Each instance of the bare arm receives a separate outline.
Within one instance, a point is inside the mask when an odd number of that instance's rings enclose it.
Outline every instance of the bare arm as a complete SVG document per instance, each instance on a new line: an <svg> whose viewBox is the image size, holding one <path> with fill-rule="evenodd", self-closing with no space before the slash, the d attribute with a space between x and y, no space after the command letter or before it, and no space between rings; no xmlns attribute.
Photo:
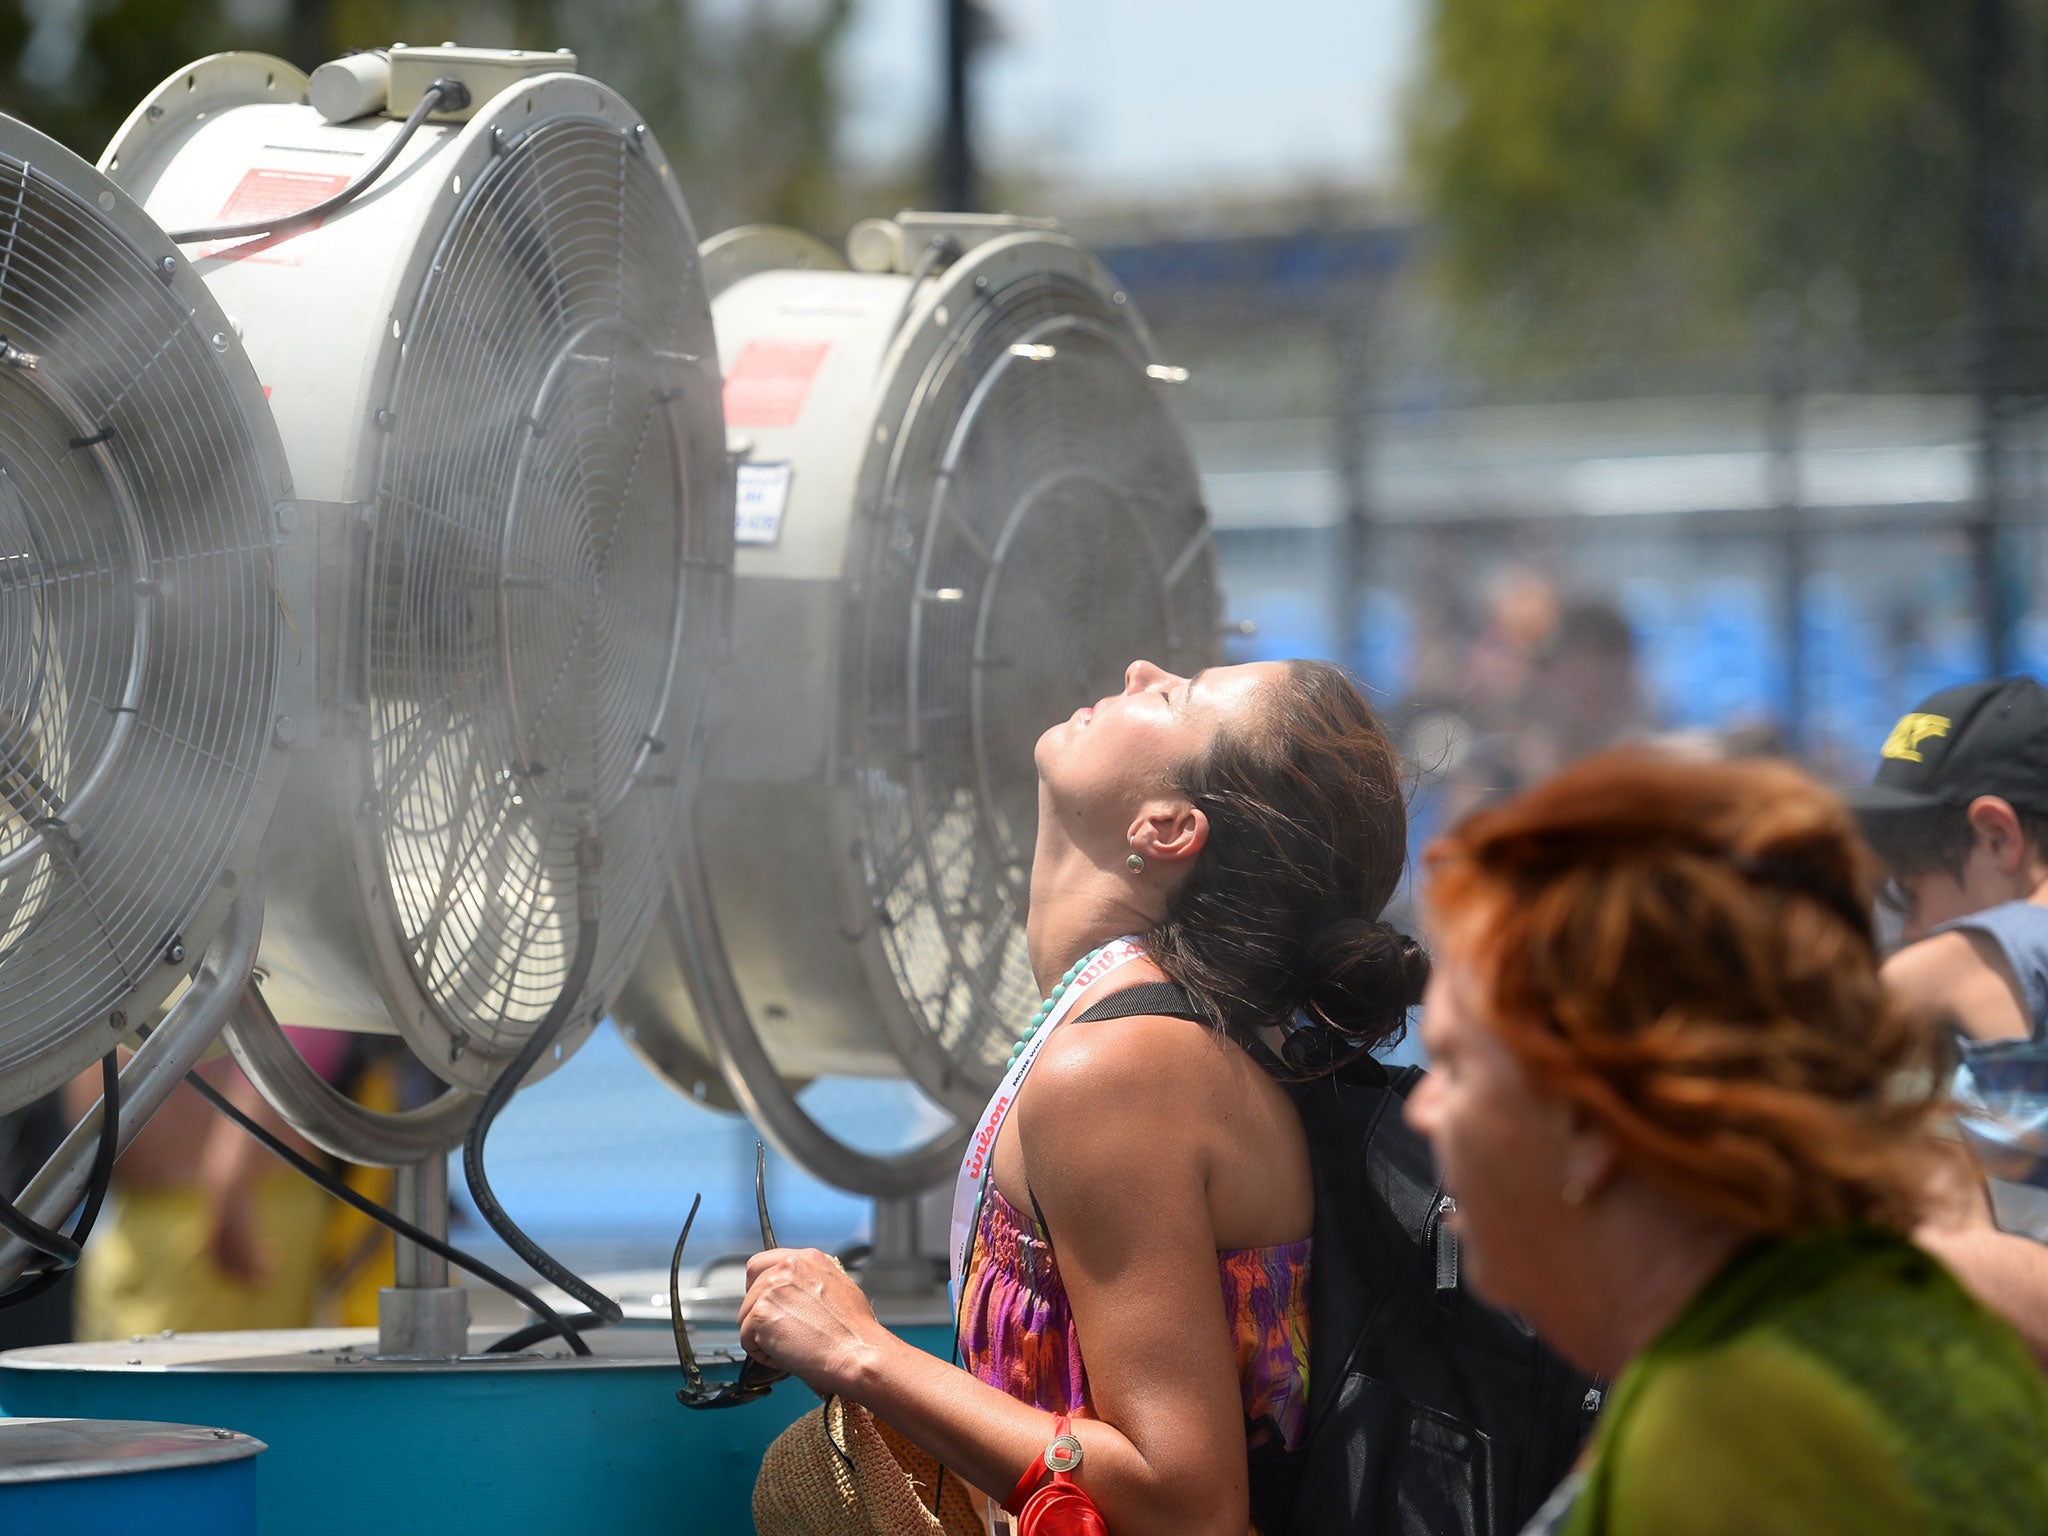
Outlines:
<svg viewBox="0 0 2048 1536"><path fill-rule="evenodd" d="M1916 1232L1915 1241L1944 1262L1980 1301L2004 1317L2020 1334L2043 1367L2048 1369L2048 1248L2027 1238L1997 1230L1987 1225L1982 1229Z"/></svg>
<svg viewBox="0 0 2048 1536"><path fill-rule="evenodd" d="M2024 1037L2030 1029L2018 980L1999 947L1981 933L1960 929L1935 935L1900 949L1882 964L1881 975L1888 991L1908 1009L1930 1021L1951 1022L1971 1038L1986 1040Z"/></svg>
<svg viewBox="0 0 2048 1536"><path fill-rule="evenodd" d="M2039 1361L2048 1367L2048 1246L1997 1229L1981 1174L1961 1147L1953 1147L1943 1161L1931 1185L1927 1216L1913 1235L1918 1244L1941 1260L1983 1304L2002 1315L2022 1336Z"/></svg>
<svg viewBox="0 0 2048 1536"><path fill-rule="evenodd" d="M1996 1226L1982 1172L1961 1144L1950 1144L1930 1180L1925 1216L1913 1235L1918 1244L1941 1260L1983 1304L2002 1315L2023 1337L2037 1358L2048 1366L2048 1248L2028 1238L2004 1232ZM1998 949L1973 932L1957 931L1933 936L1899 950L1882 967L1883 981L1895 998L1928 1020L1949 1020L1976 1039L2022 1037L2029 1026L2018 1001L2018 984Z"/></svg>
<svg viewBox="0 0 2048 1536"><path fill-rule="evenodd" d="M1076 1477L1120 1536L1241 1536L1249 1523L1242 1408L1207 1197L1207 1107L1214 1068L1194 1027L1179 1021L1132 1019L1113 1032L1067 1035L1047 1050L1018 1109L1029 1181L1051 1228L1100 1419L1075 1423L1085 1456ZM777 1252L756 1257L741 1323L741 1342L815 1385L862 1403L974 1485L1002 1499L1050 1438L1053 1418L886 1334L853 1287L823 1255Z"/></svg>

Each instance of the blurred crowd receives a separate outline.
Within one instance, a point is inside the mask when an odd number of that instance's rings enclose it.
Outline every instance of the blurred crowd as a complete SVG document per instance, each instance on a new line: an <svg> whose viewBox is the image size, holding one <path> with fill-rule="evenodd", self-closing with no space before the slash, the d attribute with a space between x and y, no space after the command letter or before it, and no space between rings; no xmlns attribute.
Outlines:
<svg viewBox="0 0 2048 1536"><path fill-rule="evenodd" d="M1419 849L1434 829L1453 824L1469 811L1524 790L1577 761L1623 742L1648 739L1704 755L1761 756L1783 754L1789 745L1776 723L1765 717L1738 718L1714 730L1670 729L1657 715L1634 628L1619 603L1603 592L1571 588L1530 565L1509 565L1487 583L1470 585L1443 572L1413 609L1418 617L1406 693L1390 711L1390 725L1417 778L1418 789L1411 845ZM1824 775L1845 765L1815 764Z"/></svg>

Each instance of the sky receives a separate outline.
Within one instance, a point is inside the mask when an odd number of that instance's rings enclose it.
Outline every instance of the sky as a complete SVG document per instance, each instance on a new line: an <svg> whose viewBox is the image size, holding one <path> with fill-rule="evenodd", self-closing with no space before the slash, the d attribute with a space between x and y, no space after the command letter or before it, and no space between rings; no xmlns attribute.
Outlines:
<svg viewBox="0 0 2048 1536"><path fill-rule="evenodd" d="M1398 176L1402 101L1417 61L1426 0L1288 0L1261 6L1242 0L987 0L1005 37L980 63L981 148L990 168L1038 170L1067 191L1129 195L1275 191L1313 184L1384 186ZM860 0L841 64L849 108L843 142L849 161L866 168L895 163L931 140L939 109L941 0Z"/></svg>
<svg viewBox="0 0 2048 1536"><path fill-rule="evenodd" d="M1307 186L1384 187L1398 176L1403 95L1416 70L1427 0L997 0L984 0L1001 36L979 62L980 146L989 169L1041 175L1066 194L1178 198L1209 193L1281 193ZM944 0L856 0L840 66L848 110L841 141L848 161L858 169L887 170L929 153L938 124ZM77 23L90 0L22 0L36 30L23 66L30 74L61 78L75 56ZM803 11L816 0L695 0L703 15L729 17L757 6ZM272 23L284 0L223 0L230 15L252 25Z"/></svg>

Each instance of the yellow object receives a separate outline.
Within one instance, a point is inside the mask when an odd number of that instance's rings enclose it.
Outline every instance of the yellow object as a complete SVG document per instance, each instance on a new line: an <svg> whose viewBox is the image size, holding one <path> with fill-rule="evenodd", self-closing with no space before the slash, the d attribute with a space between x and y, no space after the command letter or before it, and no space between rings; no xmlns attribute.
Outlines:
<svg viewBox="0 0 2048 1536"><path fill-rule="evenodd" d="M209 1253L210 1221L207 1202L197 1188L121 1187L114 1196L115 1205L80 1263L76 1307L77 1337L82 1340L121 1338L164 1331L208 1331L305 1327L312 1324L323 1228L333 1201L289 1168L264 1172L256 1185L257 1227L271 1272L251 1284L226 1276Z"/></svg>
<svg viewBox="0 0 2048 1536"><path fill-rule="evenodd" d="M1880 752L1883 758L1919 763L1925 760L1918 748L1925 740L1947 737L1953 722L1947 717L1922 713L1909 713L1900 719Z"/></svg>
<svg viewBox="0 0 2048 1536"><path fill-rule="evenodd" d="M318 1323L352 1327L375 1327L378 1322L378 1290L395 1283L392 1237L389 1230L340 1201L332 1201L320 1246L320 1282L314 1317ZM368 1109L393 1113L401 1108L396 1066L389 1058L373 1061L355 1081L351 1097ZM387 1209L392 1204L395 1179L391 1170L346 1164L340 1171L348 1186Z"/></svg>

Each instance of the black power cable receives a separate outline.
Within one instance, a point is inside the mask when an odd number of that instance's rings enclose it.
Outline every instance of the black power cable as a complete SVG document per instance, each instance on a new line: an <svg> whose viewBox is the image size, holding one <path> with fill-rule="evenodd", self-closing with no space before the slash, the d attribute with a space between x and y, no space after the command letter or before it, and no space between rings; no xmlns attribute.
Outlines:
<svg viewBox="0 0 2048 1536"><path fill-rule="evenodd" d="M550 1335L554 1330L546 1322L538 1322L521 1328L495 1341L484 1349L484 1354L503 1354L520 1352ZM577 1313L565 1319L575 1329L588 1330L609 1326L612 1321L593 1313Z"/></svg>
<svg viewBox="0 0 2048 1536"><path fill-rule="evenodd" d="M48 1291L75 1265L108 1193L119 1144L120 1079L117 1053L110 1051L102 1060L103 1099L101 1124L84 1202L72 1231L65 1235L36 1223L10 1201L0 1200L0 1226L57 1262L53 1266L39 1268L0 1295L0 1310L20 1305ZM47 1242L28 1235L30 1231L40 1234Z"/></svg>
<svg viewBox="0 0 2048 1536"><path fill-rule="evenodd" d="M571 1324L525 1287L488 1265L418 1227L366 1197L288 1145L241 1110L195 1072L187 1076L188 1083L217 1110L325 1191L411 1242L483 1280L520 1303L542 1320L540 1337L550 1332L563 1338L577 1355L592 1353Z"/></svg>
<svg viewBox="0 0 2048 1536"><path fill-rule="evenodd" d="M11 1202L0 1198L0 1228L43 1256L54 1261L60 1270L74 1267L80 1257L82 1244L60 1231L44 1226Z"/></svg>
<svg viewBox="0 0 2048 1536"><path fill-rule="evenodd" d="M172 233L171 242L182 245L209 241L236 240L258 236L280 236L311 224L348 205L382 177L433 110L459 111L468 106L472 98L468 87L456 79L444 77L431 82L379 159L372 166L335 194L304 209L266 219Z"/></svg>
<svg viewBox="0 0 2048 1536"><path fill-rule="evenodd" d="M487 1353L510 1353L550 1334L560 1335L578 1356L592 1353L577 1328L617 1324L624 1319L619 1303L593 1288L544 1251L514 1223L493 1194L483 1167L483 1143L493 1121L558 1035L580 995L594 960L597 934L596 889L598 846L588 835L578 843L578 941L557 999L524 1047L492 1085L464 1141L464 1173L474 1201L490 1226L533 1270L588 1308L591 1316L566 1319L530 1291L498 1271L376 1204L284 1143L194 1073L186 1079L213 1107L326 1191L401 1236L485 1281L519 1302L542 1321L494 1343Z"/></svg>
<svg viewBox="0 0 2048 1536"><path fill-rule="evenodd" d="M530 1268L610 1325L624 1320L620 1303L585 1282L534 1242L506 1213L491 1188L484 1166L484 1145L492 1124L537 1062L552 1045L580 997L595 955L597 932L597 875L600 850L595 837L587 834L578 841L578 937L569 968L553 1005L521 1050L492 1085L464 1140L464 1175L473 1200L489 1225Z"/></svg>
<svg viewBox="0 0 2048 1536"><path fill-rule="evenodd" d="M885 333L885 349L901 331L916 306L923 282L932 275L942 263L949 263L957 259L961 253L958 240L954 236L941 234L932 236L921 253L910 274L903 301L892 323Z"/></svg>

